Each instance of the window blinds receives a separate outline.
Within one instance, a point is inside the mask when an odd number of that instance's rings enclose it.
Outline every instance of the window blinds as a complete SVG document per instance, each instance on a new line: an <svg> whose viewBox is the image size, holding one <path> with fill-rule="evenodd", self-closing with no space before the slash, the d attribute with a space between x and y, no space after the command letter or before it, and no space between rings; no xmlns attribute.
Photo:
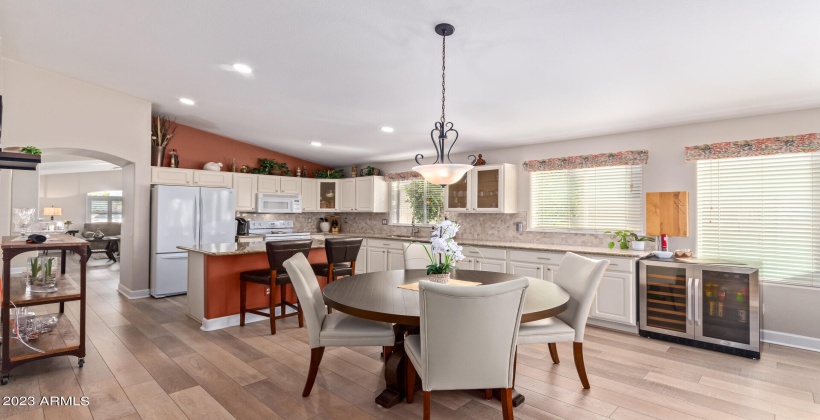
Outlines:
<svg viewBox="0 0 820 420"><path fill-rule="evenodd" d="M718 258L760 264L760 280L806 285L820 286L820 253L818 249L820 242L820 153L797 153L764 156L697 161L697 248L700 256Z"/></svg>
<svg viewBox="0 0 820 420"><path fill-rule="evenodd" d="M443 214L444 189L440 185L432 184L422 179L391 182L391 224L404 224L409 225L414 222L418 225L438 223L441 219Z"/></svg>
<svg viewBox="0 0 820 420"><path fill-rule="evenodd" d="M643 230L643 220L642 165L627 165L553 171L533 172L531 176L530 228L538 230L548 230L552 229L600 231L629 229L638 232Z"/></svg>

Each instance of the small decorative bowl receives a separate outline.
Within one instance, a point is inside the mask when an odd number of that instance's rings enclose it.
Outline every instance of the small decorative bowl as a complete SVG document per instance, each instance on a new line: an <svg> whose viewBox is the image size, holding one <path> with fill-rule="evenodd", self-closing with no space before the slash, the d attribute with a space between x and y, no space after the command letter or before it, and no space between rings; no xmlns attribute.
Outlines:
<svg viewBox="0 0 820 420"><path fill-rule="evenodd" d="M652 254L661 259L667 259L671 258L674 254L673 252L669 251L653 251Z"/></svg>

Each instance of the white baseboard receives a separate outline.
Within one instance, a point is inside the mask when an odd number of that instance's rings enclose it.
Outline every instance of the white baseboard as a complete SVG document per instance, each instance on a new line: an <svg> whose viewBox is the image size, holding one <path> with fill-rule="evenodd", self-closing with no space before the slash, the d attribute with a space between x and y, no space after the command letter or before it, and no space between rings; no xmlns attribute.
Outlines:
<svg viewBox="0 0 820 420"><path fill-rule="evenodd" d="M763 341L771 344L775 344L819 352L820 352L820 339L812 337L798 335L768 330L761 330L761 341Z"/></svg>
<svg viewBox="0 0 820 420"><path fill-rule="evenodd" d="M193 318L202 323L201 330L206 331L210 331L227 328L228 327L240 325L240 315L238 314L218 318L208 319L199 319ZM268 317L247 313L246 316L245 322L248 323L256 322L269 319ZM292 308L288 307L286 312L289 313L296 313ZM278 306L276 309L276 317L280 314ZM267 308L262 310L262 312L268 312Z"/></svg>
<svg viewBox="0 0 820 420"><path fill-rule="evenodd" d="M129 299L139 299L146 298L150 296L150 290L148 289L136 290L132 290L126 287L120 283L118 286L118 292L124 296Z"/></svg>
<svg viewBox="0 0 820 420"><path fill-rule="evenodd" d="M592 318L588 318L587 323L589 325L620 331L625 332L636 334L638 333L638 328L636 325L632 325L622 324L605 320L596 319Z"/></svg>

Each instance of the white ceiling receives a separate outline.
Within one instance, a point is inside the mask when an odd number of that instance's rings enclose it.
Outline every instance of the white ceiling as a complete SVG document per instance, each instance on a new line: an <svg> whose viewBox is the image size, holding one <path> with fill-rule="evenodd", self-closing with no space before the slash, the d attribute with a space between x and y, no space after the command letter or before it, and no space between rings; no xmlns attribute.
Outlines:
<svg viewBox="0 0 820 420"><path fill-rule="evenodd" d="M121 167L105 161L86 157L60 154L46 154L41 157L42 162L38 166L38 173L41 175L50 175L74 173L99 172L117 170L121 170Z"/></svg>
<svg viewBox="0 0 820 420"><path fill-rule="evenodd" d="M462 135L453 152L481 151L501 147L820 106L820 2L815 0L560 1L436 0L410 1L364 0L289 1L145 0L136 1L78 0L45 3L27 0L0 1L2 54L7 57L150 100L157 111L178 117L178 121L201 129L331 165L411 159L416 152L433 153L429 132L440 113L440 40L432 28L443 20L456 26L455 36L448 38L447 115ZM234 62L248 63L255 71L250 78L225 69ZM181 95L198 101L190 108L177 102ZM395 126L395 134L381 133L382 125ZM317 140L325 145L319 150L308 145Z"/></svg>

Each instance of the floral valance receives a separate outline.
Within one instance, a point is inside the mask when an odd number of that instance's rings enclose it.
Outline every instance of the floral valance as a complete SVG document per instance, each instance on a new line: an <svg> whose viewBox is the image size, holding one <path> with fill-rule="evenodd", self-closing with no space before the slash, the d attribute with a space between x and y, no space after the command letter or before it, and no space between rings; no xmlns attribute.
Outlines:
<svg viewBox="0 0 820 420"><path fill-rule="evenodd" d="M815 152L820 151L820 133L811 133L798 135L729 142L725 142L687 147L685 149L687 163L694 160L717 159L795 153Z"/></svg>
<svg viewBox="0 0 820 420"><path fill-rule="evenodd" d="M414 171L406 171L404 172L389 173L385 175L385 181L389 182L398 181L406 181L413 180L424 179L418 172Z"/></svg>
<svg viewBox="0 0 820 420"><path fill-rule="evenodd" d="M536 160L524 161L523 166L524 172L554 171L561 170L577 169L610 166L620 166L646 164L648 160L648 150L633 150L610 153L606 153L574 156Z"/></svg>

